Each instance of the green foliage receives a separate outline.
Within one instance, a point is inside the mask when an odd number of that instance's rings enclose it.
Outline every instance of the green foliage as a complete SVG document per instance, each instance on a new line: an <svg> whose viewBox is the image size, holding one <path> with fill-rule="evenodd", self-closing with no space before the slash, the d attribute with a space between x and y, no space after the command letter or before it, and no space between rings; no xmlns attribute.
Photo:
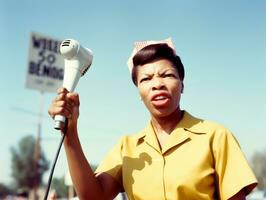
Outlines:
<svg viewBox="0 0 266 200"><path fill-rule="evenodd" d="M64 177L60 178L58 178L54 177L52 181L51 188L53 188L56 192L58 198L67 197L68 193L68 188L65 184L64 181Z"/></svg>
<svg viewBox="0 0 266 200"><path fill-rule="evenodd" d="M256 152L252 157L252 167L256 176L258 180L258 189L266 190L266 151L262 152Z"/></svg>
<svg viewBox="0 0 266 200"><path fill-rule="evenodd" d="M37 151L39 153L37 159L36 158L36 144L38 145L38 143L36 143L36 140L33 136L26 136L20 140L17 147L12 147L11 150L12 159L11 163L12 177L13 177L16 184L16 187L19 188L28 190L39 186L42 182L42 177L45 171L48 170L49 164L45 157L44 153L41 151Z"/></svg>
<svg viewBox="0 0 266 200"><path fill-rule="evenodd" d="M12 192L10 188L7 186L1 183L0 184L0 200L2 196L9 194Z"/></svg>

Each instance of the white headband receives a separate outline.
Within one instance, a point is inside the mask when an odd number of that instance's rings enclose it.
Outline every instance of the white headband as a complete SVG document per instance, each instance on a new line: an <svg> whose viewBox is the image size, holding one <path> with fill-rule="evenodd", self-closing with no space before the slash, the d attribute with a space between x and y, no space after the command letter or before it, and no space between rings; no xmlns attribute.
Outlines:
<svg viewBox="0 0 266 200"><path fill-rule="evenodd" d="M157 41L152 40L148 41L139 41L134 43L134 48L129 58L127 63L130 73L132 72L133 66L133 58L137 52L147 46L152 44L156 44L165 43L175 51L173 52L176 52L175 49L174 45L171 38L166 38L168 39Z"/></svg>

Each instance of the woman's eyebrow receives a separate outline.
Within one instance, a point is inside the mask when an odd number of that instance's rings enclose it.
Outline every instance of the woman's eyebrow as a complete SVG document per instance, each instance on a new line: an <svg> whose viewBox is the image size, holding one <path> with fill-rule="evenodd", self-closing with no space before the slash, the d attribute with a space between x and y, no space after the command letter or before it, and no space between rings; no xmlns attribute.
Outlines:
<svg viewBox="0 0 266 200"><path fill-rule="evenodd" d="M168 69L166 69L161 72L160 73L160 74L164 74L168 72L172 72L173 74L174 70L170 68Z"/></svg>
<svg viewBox="0 0 266 200"><path fill-rule="evenodd" d="M140 73L140 76L152 76L154 74L148 73Z"/></svg>

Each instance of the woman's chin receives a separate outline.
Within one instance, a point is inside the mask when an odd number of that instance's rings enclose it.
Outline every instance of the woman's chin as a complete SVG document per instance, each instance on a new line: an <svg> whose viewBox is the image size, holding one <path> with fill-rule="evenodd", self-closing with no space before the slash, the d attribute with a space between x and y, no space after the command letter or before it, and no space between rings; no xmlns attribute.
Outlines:
<svg viewBox="0 0 266 200"><path fill-rule="evenodd" d="M179 109L170 110L168 109L155 109L151 112L150 112L152 116L152 117L159 118L163 118L172 117L176 114Z"/></svg>
<svg viewBox="0 0 266 200"><path fill-rule="evenodd" d="M173 113L172 112L163 110L156 110L151 113L152 117L159 118L164 118L169 116Z"/></svg>

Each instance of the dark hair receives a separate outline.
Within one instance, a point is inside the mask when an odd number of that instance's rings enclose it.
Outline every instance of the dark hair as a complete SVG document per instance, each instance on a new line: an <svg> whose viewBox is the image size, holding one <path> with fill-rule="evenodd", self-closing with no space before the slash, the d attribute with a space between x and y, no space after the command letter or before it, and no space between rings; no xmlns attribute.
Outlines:
<svg viewBox="0 0 266 200"><path fill-rule="evenodd" d="M183 81L185 73L184 71L184 67L181 61L180 57L175 54L174 50L165 43L161 43L159 44L155 44L149 45L137 52L133 58L133 67L131 75L133 81L136 86L137 84L137 66L142 65L161 59L165 59L171 62L174 66L178 73L180 79Z"/></svg>

